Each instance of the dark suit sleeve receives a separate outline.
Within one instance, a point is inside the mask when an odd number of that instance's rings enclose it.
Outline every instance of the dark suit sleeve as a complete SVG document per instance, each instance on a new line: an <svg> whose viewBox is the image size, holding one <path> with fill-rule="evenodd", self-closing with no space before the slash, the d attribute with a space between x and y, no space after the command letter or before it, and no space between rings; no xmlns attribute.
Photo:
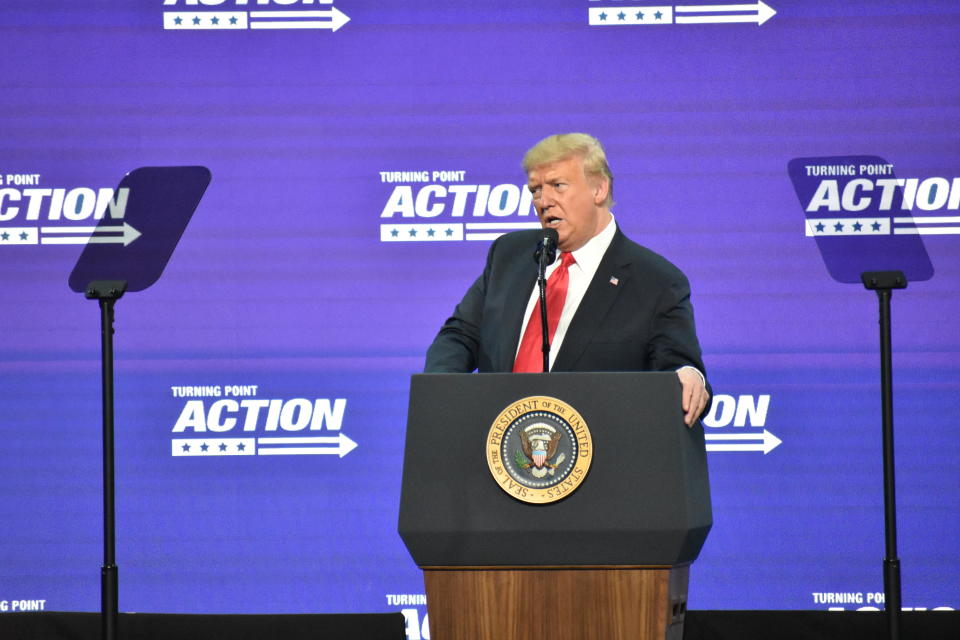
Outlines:
<svg viewBox="0 0 960 640"><path fill-rule="evenodd" d="M648 356L652 370L671 371L686 366L694 366L703 374L710 399L699 417L708 414L712 405L713 393L702 358L700 346L696 333L692 305L690 301L690 291L689 280L678 270L664 288L659 297L648 348Z"/></svg>
<svg viewBox="0 0 960 640"><path fill-rule="evenodd" d="M694 366L706 376L696 332L692 306L690 300L690 289L688 280L681 272L676 271L660 292L652 322L651 332L647 348L648 361L652 370L663 371L675 370L688 365Z"/></svg>
<svg viewBox="0 0 960 640"><path fill-rule="evenodd" d="M476 280L456 307L451 317L446 320L427 352L424 373L471 373L478 367L483 310L493 253L497 243L495 242L489 251L484 271Z"/></svg>

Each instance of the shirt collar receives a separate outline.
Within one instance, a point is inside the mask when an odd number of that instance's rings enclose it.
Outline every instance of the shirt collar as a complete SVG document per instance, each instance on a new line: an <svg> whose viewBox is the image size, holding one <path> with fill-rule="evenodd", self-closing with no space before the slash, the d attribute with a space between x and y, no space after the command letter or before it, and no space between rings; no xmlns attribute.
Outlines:
<svg viewBox="0 0 960 640"><path fill-rule="evenodd" d="M572 252L577 264L587 273L594 273L611 243L616 232L617 226L612 213L611 217L605 228L580 248Z"/></svg>

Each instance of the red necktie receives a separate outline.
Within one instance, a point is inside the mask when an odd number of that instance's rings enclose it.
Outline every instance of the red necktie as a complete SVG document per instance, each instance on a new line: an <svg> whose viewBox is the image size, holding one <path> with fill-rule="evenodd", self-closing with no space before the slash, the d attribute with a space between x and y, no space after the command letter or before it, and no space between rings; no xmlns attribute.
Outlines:
<svg viewBox="0 0 960 640"><path fill-rule="evenodd" d="M513 372L543 372L542 331L542 321L540 317L540 306L538 302L534 307L527 322L526 327L514 365ZM549 340L552 344L563 308L568 289L569 277L568 266L576 262L571 252L563 252L561 256L561 263L548 278L546 290Z"/></svg>

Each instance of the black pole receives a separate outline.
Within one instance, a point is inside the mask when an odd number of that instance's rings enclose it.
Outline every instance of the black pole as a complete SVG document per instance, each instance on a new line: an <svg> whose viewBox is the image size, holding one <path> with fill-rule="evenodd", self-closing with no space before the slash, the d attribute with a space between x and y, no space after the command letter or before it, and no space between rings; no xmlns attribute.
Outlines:
<svg viewBox="0 0 960 640"><path fill-rule="evenodd" d="M880 307L882 409L883 433L884 505L886 535L885 539L886 555L884 561L884 576L885 606L890 640L899 640L899 614L901 607L900 565L897 550L894 443L893 420L893 408L890 305L892 294L891 289L878 289L877 293Z"/></svg>
<svg viewBox="0 0 960 640"><path fill-rule="evenodd" d="M115 640L117 636L118 606L118 570L116 563L115 528L114 413L113 354L114 304L124 293L127 283L123 281L96 281L89 285L86 292L86 298L99 300L101 323L102 416L103 420L102 432L103 448L104 560L101 570L101 627L103 640Z"/></svg>
<svg viewBox="0 0 960 640"><path fill-rule="evenodd" d="M542 341L541 345L543 368L544 373L549 372L549 355L550 349L547 301L547 282L545 274L548 265L555 261L558 236L556 230L547 230L546 235L541 241L534 256L538 264L538 283Z"/></svg>
<svg viewBox="0 0 960 640"><path fill-rule="evenodd" d="M542 330L542 345L541 345L543 364L543 372L549 372L549 356L550 348L547 309L546 290L545 281L541 271L541 275L538 280L541 314L540 314Z"/></svg>
<svg viewBox="0 0 960 640"><path fill-rule="evenodd" d="M891 316L892 289L903 289L908 284L902 271L889 272L867 272L861 275L865 288L877 291L879 304L881 379L884 497L885 545L885 555L883 567L885 606L889 640L900 640L901 587L900 576L900 563L897 552L897 542L893 410Z"/></svg>
<svg viewBox="0 0 960 640"><path fill-rule="evenodd" d="M101 570L102 637L106 640L113 640L116 636L116 630L118 614L118 574L115 562L115 477L114 469L113 360L112 337L115 299L99 298L101 313L103 435L104 551L104 563Z"/></svg>

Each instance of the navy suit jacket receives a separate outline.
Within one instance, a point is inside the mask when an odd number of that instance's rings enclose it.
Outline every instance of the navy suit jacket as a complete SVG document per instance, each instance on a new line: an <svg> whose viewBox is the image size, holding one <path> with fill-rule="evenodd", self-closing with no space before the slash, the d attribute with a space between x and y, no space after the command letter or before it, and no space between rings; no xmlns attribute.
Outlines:
<svg viewBox="0 0 960 640"><path fill-rule="evenodd" d="M631 241L618 228L572 320L551 371L669 371L691 364L706 375L696 334L688 280L680 270L661 256ZM512 370L528 300L536 280L536 267L532 257L540 230L525 230L500 236L491 246L483 273L473 284L428 349L424 372L508 372Z"/></svg>

